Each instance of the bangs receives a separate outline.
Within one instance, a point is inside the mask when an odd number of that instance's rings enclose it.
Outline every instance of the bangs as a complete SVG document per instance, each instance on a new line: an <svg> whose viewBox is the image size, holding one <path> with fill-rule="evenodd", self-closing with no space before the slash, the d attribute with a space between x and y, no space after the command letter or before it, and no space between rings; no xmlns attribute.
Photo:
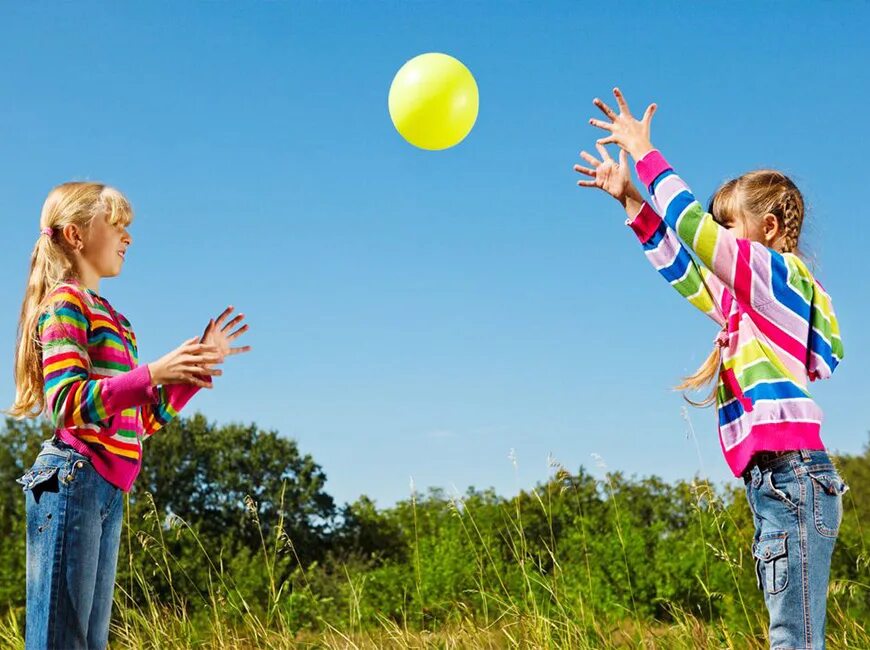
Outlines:
<svg viewBox="0 0 870 650"><path fill-rule="evenodd" d="M111 187L105 187L102 192L100 197L105 211L106 218L109 224L115 226L119 225L126 228L132 223L134 216L132 206L126 197L119 191Z"/></svg>
<svg viewBox="0 0 870 650"><path fill-rule="evenodd" d="M732 180L720 187L710 200L708 206L708 211L716 222L722 226L727 227L731 227L735 222L739 212L739 208L737 198L737 185L736 180Z"/></svg>

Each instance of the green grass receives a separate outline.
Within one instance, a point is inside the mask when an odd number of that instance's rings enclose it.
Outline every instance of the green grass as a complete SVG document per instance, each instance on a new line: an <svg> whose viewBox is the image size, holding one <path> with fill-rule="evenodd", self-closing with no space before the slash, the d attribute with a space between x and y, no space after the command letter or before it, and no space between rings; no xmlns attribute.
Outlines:
<svg viewBox="0 0 870 650"><path fill-rule="evenodd" d="M661 615L652 617L640 594L645 590L636 552L639 538L624 491L617 490L610 473L600 482L607 495L606 530L586 530L583 498L572 475L554 462L554 476L546 484L488 509L474 500L457 496L446 501L440 510L427 501L424 511L415 494L411 499L410 570L387 566L376 569L338 563L329 570L314 564L303 569L281 519L266 538L253 500L246 500L250 524L260 532L259 554L241 560L211 555L193 527L177 517L165 521L152 499L145 524L136 529L128 519L122 546L125 579L119 579L111 633L111 648L447 648L706 649L765 649L767 616L759 594L745 586L752 583L746 521L740 521L707 481L691 482L692 512L686 521L699 554L694 584L704 594L694 613L663 597L656 604ZM828 637L829 648L870 648L870 637L861 618L852 614L870 600L870 580L833 579L829 594ZM623 601L616 603L593 568L596 553L611 552L613 573L626 579ZM9 609L0 621L0 647L23 648L21 609ZM171 540L185 539L205 570L191 576L190 561L173 556ZM570 507L579 529L557 532L559 508ZM387 583L403 593L398 610L382 606ZM858 575L867 575L868 561L861 525ZM432 516L450 517L438 536L429 532ZM466 583L450 577L450 570L474 577ZM259 591L245 581L252 574L260 577ZM440 584L466 584L458 592ZM155 584L168 586L158 598ZM500 520L484 520L496 511Z"/></svg>

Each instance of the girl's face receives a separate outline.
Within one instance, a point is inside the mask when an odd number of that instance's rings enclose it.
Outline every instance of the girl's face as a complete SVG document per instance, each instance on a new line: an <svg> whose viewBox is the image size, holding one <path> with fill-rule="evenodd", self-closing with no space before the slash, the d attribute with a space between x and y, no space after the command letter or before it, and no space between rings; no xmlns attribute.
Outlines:
<svg viewBox="0 0 870 650"><path fill-rule="evenodd" d="M120 224L114 225L110 224L107 216L99 216L94 218L83 241L83 248L81 254L82 262L87 268L89 274L98 278L113 277L120 274L128 246L132 243L132 239L126 228Z"/></svg>
<svg viewBox="0 0 870 650"><path fill-rule="evenodd" d="M728 226L729 230L738 238L743 239L748 239L751 241L763 242L763 233L758 228L754 228L754 224L743 218L735 218Z"/></svg>
<svg viewBox="0 0 870 650"><path fill-rule="evenodd" d="M741 216L732 220L726 227L738 238L760 243L768 247L775 246L779 235L779 228L778 221L774 214L767 214L761 219L746 218Z"/></svg>

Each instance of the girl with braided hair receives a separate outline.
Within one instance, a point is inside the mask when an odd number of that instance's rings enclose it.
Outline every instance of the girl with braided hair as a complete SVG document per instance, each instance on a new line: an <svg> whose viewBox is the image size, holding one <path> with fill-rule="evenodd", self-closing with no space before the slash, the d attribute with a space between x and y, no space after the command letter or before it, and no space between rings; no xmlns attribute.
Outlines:
<svg viewBox="0 0 870 650"><path fill-rule="evenodd" d="M752 171L722 185L705 210L650 140L650 123L657 106L651 103L641 120L634 119L621 92L614 88L619 114L597 98L593 102L610 121L590 120L591 124L611 133L597 142L600 159L582 151L581 155L591 167L575 165L575 170L593 179L578 181L579 186L600 188L621 202L629 218L626 222L639 239L650 262L675 289L718 324L720 328L711 354L697 372L683 381L677 389L699 389L716 380L711 395L694 405L717 404L720 443L726 460L735 477L743 478L755 525L752 547L758 588L762 590L769 615L769 639L772 648L824 648L827 591L831 558L842 517L842 495L847 489L820 439L822 412L806 388L810 382L830 377L844 354L838 324L830 298L799 256L799 241L805 207L800 191L786 175L774 170ZM626 156L633 157L638 176L650 192L652 206L644 202L631 180ZM618 162L613 160L604 145L614 143L621 148Z"/></svg>

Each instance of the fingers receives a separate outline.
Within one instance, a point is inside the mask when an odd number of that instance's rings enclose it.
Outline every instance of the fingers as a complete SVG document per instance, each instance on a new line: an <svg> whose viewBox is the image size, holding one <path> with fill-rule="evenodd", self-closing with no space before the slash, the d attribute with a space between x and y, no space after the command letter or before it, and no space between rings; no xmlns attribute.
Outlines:
<svg viewBox="0 0 870 650"><path fill-rule="evenodd" d="M189 354L195 354L218 353L220 348L212 344L198 343L198 339L194 338L184 344L182 347L183 352Z"/></svg>
<svg viewBox="0 0 870 650"><path fill-rule="evenodd" d="M619 163L620 167L627 167L628 163L628 155L626 149L620 149L619 156Z"/></svg>
<svg viewBox="0 0 870 650"><path fill-rule="evenodd" d="M239 347L232 348L228 351L228 355L232 355L244 353L248 352L252 349L251 346L241 346Z"/></svg>
<svg viewBox="0 0 870 650"><path fill-rule="evenodd" d="M597 168L601 163L597 158L590 154L585 151L581 151L579 155L593 167Z"/></svg>
<svg viewBox="0 0 870 650"><path fill-rule="evenodd" d="M609 119L613 121L617 118L617 114L606 104L599 98L595 98L592 103L599 108Z"/></svg>
<svg viewBox="0 0 870 650"><path fill-rule="evenodd" d="M613 88L613 93L616 99L621 112L622 113L630 116L631 114L629 107L622 93L618 87Z"/></svg>
<svg viewBox="0 0 870 650"><path fill-rule="evenodd" d="M613 131L613 124L594 119L590 119L590 124L596 127L609 131Z"/></svg>
<svg viewBox="0 0 870 650"><path fill-rule="evenodd" d="M214 319L210 319L208 324L199 340L199 343L203 343L207 338L212 331L214 327Z"/></svg>
<svg viewBox="0 0 870 650"><path fill-rule="evenodd" d="M237 338L243 334L243 333L249 329L249 325L245 324L227 337L228 340L231 341Z"/></svg>
<svg viewBox="0 0 870 650"><path fill-rule="evenodd" d="M215 322L217 327L221 327L224 320L231 314L234 309L233 305L229 305L218 317Z"/></svg>
<svg viewBox="0 0 870 650"><path fill-rule="evenodd" d="M655 103L651 103L647 108L641 121L648 126L651 122L651 120L657 109L657 105Z"/></svg>
<svg viewBox="0 0 870 650"><path fill-rule="evenodd" d="M194 365L186 365L179 369L183 377L198 375L201 376L222 376L222 370L206 366Z"/></svg>
<svg viewBox="0 0 870 650"><path fill-rule="evenodd" d="M184 367L188 365L197 365L201 364L206 365L210 365L223 363L224 359L223 355L217 354L213 354L209 355L183 355L177 360L181 367Z"/></svg>
<svg viewBox="0 0 870 650"><path fill-rule="evenodd" d="M577 182L578 186L585 187L597 187L597 185L595 181L591 181L581 180Z"/></svg>
<svg viewBox="0 0 870 650"><path fill-rule="evenodd" d="M596 144L596 148L601 156L603 161L608 162L613 162L612 158L607 150L604 145L597 142Z"/></svg>
<svg viewBox="0 0 870 650"><path fill-rule="evenodd" d="M574 170L578 172L591 177L595 177L596 173L595 169L586 168L578 164L574 164Z"/></svg>
<svg viewBox="0 0 870 650"><path fill-rule="evenodd" d="M618 137L611 135L596 141L596 145L619 144Z"/></svg>
<svg viewBox="0 0 870 650"><path fill-rule="evenodd" d="M220 329L223 333L231 329L236 325L241 322L244 318L244 314L240 313Z"/></svg>

